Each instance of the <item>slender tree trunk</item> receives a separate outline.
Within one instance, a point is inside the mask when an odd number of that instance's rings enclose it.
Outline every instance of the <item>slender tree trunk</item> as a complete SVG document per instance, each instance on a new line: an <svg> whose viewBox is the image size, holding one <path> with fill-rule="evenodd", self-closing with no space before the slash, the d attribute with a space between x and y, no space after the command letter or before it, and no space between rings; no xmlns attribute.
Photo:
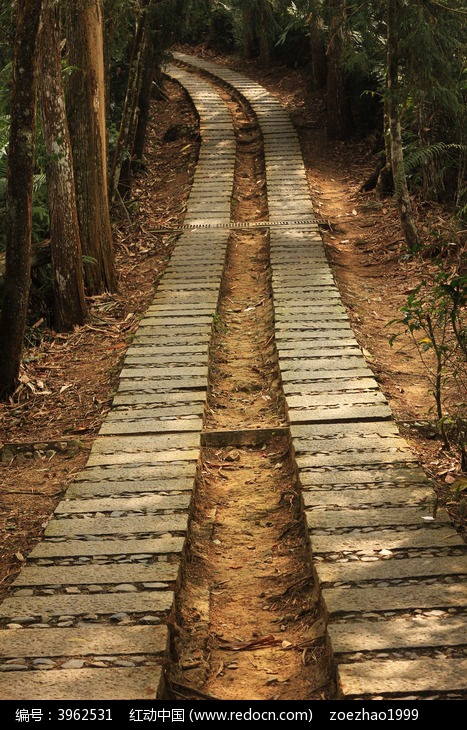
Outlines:
<svg viewBox="0 0 467 730"><path fill-rule="evenodd" d="M123 161L119 181L119 189L121 194L125 197L131 192L131 184L134 156L135 141L140 113L140 105L141 91L143 79L143 62L142 58L139 67L136 82L136 90L133 114L131 115L130 124L128 132L127 153ZM147 41L144 41L144 45L146 46Z"/></svg>
<svg viewBox="0 0 467 730"><path fill-rule="evenodd" d="M242 2L242 24L243 46L243 53L245 58L248 59L252 58L255 54L255 39L252 19L251 2Z"/></svg>
<svg viewBox="0 0 467 730"><path fill-rule="evenodd" d="M345 79L343 67L343 56L345 45L346 0L329 0L331 15L329 30L329 41L327 51L327 128L328 136L332 139L346 139L351 135L353 128L349 102L347 98L345 86Z"/></svg>
<svg viewBox="0 0 467 730"><path fill-rule="evenodd" d="M88 292L92 295L116 289L116 279L108 199L105 82L103 44L103 29L102 0L67 0L67 25L68 59L74 70L70 76L67 91L67 104L69 124L73 153L79 225L82 249L85 256L85 279Z"/></svg>
<svg viewBox="0 0 467 730"><path fill-rule="evenodd" d="M147 129L149 118L150 106L153 95L153 84L156 73L156 65L155 32L150 30L148 36L146 47L142 80L138 105L139 109L138 119L135 134L133 153L134 159L137 165L141 164L143 156L145 145Z"/></svg>
<svg viewBox="0 0 467 730"><path fill-rule="evenodd" d="M270 3L266 0L242 0L240 7L242 18L243 54L246 59L257 58L262 66L269 66L273 41L271 34L271 28L273 25L273 17Z"/></svg>
<svg viewBox="0 0 467 730"><path fill-rule="evenodd" d="M327 73L326 62L326 51L324 41L324 32L322 19L317 12L313 12L310 19L310 27L309 25L310 35L311 65L311 84L314 91L320 90L326 86L326 77Z"/></svg>
<svg viewBox="0 0 467 730"><path fill-rule="evenodd" d="M258 10L259 18L259 22L257 26L259 53L259 61L261 65L265 67L269 66L271 57L271 50L272 42L266 30L268 23L268 16L270 13L270 8L265 4L264 0L260 0Z"/></svg>
<svg viewBox="0 0 467 730"><path fill-rule="evenodd" d="M32 213L32 191L34 168L35 138L36 126L37 44L43 0L18 0L14 52L12 93L10 107L11 116L7 176L7 240L4 297L0 320L0 396L5 397L14 390L19 373L27 315L30 281Z"/></svg>
<svg viewBox="0 0 467 730"><path fill-rule="evenodd" d="M137 109L140 87L142 64L145 50L146 38L147 0L137 17L134 40L130 64L126 95L119 132L113 159L109 185L109 195L110 205L114 200L118 188L122 166L125 160L131 156L134 138L134 133L136 129Z"/></svg>
<svg viewBox="0 0 467 730"><path fill-rule="evenodd" d="M379 172L376 185L376 192L379 197L382 198L393 193L394 189L391 158L391 137L389 120L388 93L388 74L386 74L386 93L384 101L383 131L385 155L384 164Z"/></svg>
<svg viewBox="0 0 467 730"><path fill-rule="evenodd" d="M389 125L391 148L391 160L395 192L401 226L410 252L414 253L420 246L418 233L413 214L405 173L400 114L399 82L398 75L399 70L397 32L398 0L388 0L387 29L387 51L388 87L387 92Z"/></svg>
<svg viewBox="0 0 467 730"><path fill-rule="evenodd" d="M103 11L104 19L103 23L104 51L104 67L106 110L106 119L110 118L111 104L110 82L111 74L111 63L112 49L117 21L118 0L103 0Z"/></svg>
<svg viewBox="0 0 467 730"><path fill-rule="evenodd" d="M72 153L66 116L61 64L60 41L60 9L55 0L44 0L42 31L40 35L40 63L41 73L39 79L43 136L48 156L47 175L51 237L51 251L54 299L54 324L60 330L69 330L85 321L87 311L84 290L82 256L77 213Z"/></svg>

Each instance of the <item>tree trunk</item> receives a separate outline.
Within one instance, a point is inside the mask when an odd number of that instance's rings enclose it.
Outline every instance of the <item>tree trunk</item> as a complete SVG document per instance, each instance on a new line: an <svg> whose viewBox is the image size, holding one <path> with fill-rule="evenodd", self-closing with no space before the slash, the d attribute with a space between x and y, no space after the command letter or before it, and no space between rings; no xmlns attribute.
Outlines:
<svg viewBox="0 0 467 730"><path fill-rule="evenodd" d="M153 95L153 84L156 72L155 63L156 56L155 49L155 34L150 31L148 37L148 41L146 45L143 73L138 106L139 110L134 142L133 155L136 165L140 165L142 160L145 146L147 128L149 119L150 106Z"/></svg>
<svg viewBox="0 0 467 730"><path fill-rule="evenodd" d="M257 10L259 18L257 25L257 29L259 52L259 64L267 68L270 65L271 53L272 41L267 31L268 25L270 21L270 9L264 1L265 0L260 0Z"/></svg>
<svg viewBox="0 0 467 730"><path fill-rule="evenodd" d="M137 19L132 52L125 100L120 127L112 164L109 187L109 198L111 205L114 201L119 184L122 166L125 160L129 159L132 153L133 142L136 129L137 108L139 97L141 74L147 35L146 34L147 0L144 5Z"/></svg>
<svg viewBox="0 0 467 730"><path fill-rule="evenodd" d="M327 131L330 139L346 139L351 135L353 128L349 102L347 98L345 86L345 79L343 67L343 56L345 45L346 0L329 0L331 15L329 30L329 41L327 51Z"/></svg>
<svg viewBox="0 0 467 730"><path fill-rule="evenodd" d="M246 59L250 59L254 57L255 53L255 39L252 15L252 11L250 3L242 2L242 32L243 54Z"/></svg>
<svg viewBox="0 0 467 730"><path fill-rule="evenodd" d="M313 12L310 19L310 39L311 61L311 86L314 91L320 90L326 86L326 77L327 73L326 64L326 51L324 41L324 35L323 22L317 12Z"/></svg>
<svg viewBox="0 0 467 730"><path fill-rule="evenodd" d="M43 0L18 0L13 68L13 82L10 109L11 116L7 176L7 213L6 217L7 233L6 266L4 297L0 321L0 395L4 397L10 394L15 388L19 372L23 348L24 333L26 325L30 279L32 213L32 193L34 165L36 118L37 54L36 50Z"/></svg>
<svg viewBox="0 0 467 730"><path fill-rule="evenodd" d="M105 84L103 44L102 0L67 0L67 24L68 62L73 68L67 88L67 104L70 134L72 143L80 236L85 262L85 279L88 292L92 295L116 289L116 279L108 199Z"/></svg>
<svg viewBox="0 0 467 730"><path fill-rule="evenodd" d="M83 324L87 314L83 278L83 268L76 202L73 162L66 116L60 52L60 9L54 0L44 0L42 31L40 35L40 64L41 72L39 80L43 136L48 157L47 175L51 238L51 249L54 301L54 325L60 330L71 330L73 326Z"/></svg>
<svg viewBox="0 0 467 730"><path fill-rule="evenodd" d="M106 112L106 119L110 119L111 105L111 93L110 89L111 69L111 63L112 51L117 23L118 4L118 0L103 0L103 12L104 18L103 25L104 65Z"/></svg>
<svg viewBox="0 0 467 730"><path fill-rule="evenodd" d="M384 101L383 133L384 137L384 145L385 151L384 164L379 171L376 186L376 194L381 198L390 195L394 192L394 184L392 171L391 154L391 138L388 109L388 74L386 74L386 93Z"/></svg>
<svg viewBox="0 0 467 730"><path fill-rule="evenodd" d="M141 110L139 105L141 97L141 91L143 79L143 58L141 58L138 70L138 75L136 81L136 92L133 113L131 117L128 135L128 141L127 146L128 152L125 156L120 174L119 185L120 192L124 197L128 196L131 190L131 184L134 156L135 141L138 125ZM145 47L147 40L143 41Z"/></svg>
<svg viewBox="0 0 467 730"><path fill-rule="evenodd" d="M397 30L398 0L388 0L387 29L387 71L388 87L387 91L388 111L391 151L391 160L395 192L401 226L410 252L415 253L420 245L418 233L413 214L407 183L405 171L400 116L400 101L398 71L399 72Z"/></svg>

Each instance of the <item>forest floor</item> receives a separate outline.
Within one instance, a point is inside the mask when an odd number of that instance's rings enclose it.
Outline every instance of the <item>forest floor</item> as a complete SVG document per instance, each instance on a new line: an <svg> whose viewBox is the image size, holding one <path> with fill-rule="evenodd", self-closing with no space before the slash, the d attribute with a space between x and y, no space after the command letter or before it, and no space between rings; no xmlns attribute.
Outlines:
<svg viewBox="0 0 467 730"><path fill-rule="evenodd" d="M84 467L92 444L111 404L125 352L141 316L152 300L157 280L163 272L176 238L153 231L159 227L174 225L182 221L199 142L193 112L182 91L173 82L165 82L166 98L155 102L144 168L135 178L130 202L115 211L114 236L119 274L119 292L90 299L90 322L69 334L55 333L41 317L30 327L20 385L9 403L0 405L0 601L43 530L72 477ZM291 115L300 136L312 194L328 256L357 338L404 434L459 529L463 529L462 500L455 499L453 488L462 482L458 450L447 450L436 432L429 374L409 337L403 334L391 348L389 338L396 326L387 324L401 316L401 308L422 278L431 276L435 266L428 257L407 258L395 208L391 199L379 200L373 191L361 192L361 185L376 166L370 139L341 143L326 140L323 97L309 93L304 72L280 67L263 74L256 66L229 59L230 64L255 78L277 96ZM442 207L415 201L417 215L423 235L446 226L449 215ZM466 401L458 383L452 381L445 391L448 408Z"/></svg>

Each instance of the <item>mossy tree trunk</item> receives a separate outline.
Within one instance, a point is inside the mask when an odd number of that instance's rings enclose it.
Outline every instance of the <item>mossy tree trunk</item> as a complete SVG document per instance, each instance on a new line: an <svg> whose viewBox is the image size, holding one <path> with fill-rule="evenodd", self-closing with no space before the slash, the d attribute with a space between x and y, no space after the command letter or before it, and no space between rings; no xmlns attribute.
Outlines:
<svg viewBox="0 0 467 730"><path fill-rule="evenodd" d="M387 110L389 127L391 162L396 200L402 229L409 251L413 253L419 248L420 243L409 194L405 170L400 115L400 103L398 43L397 22L399 7L399 0L388 0L387 5Z"/></svg>
<svg viewBox="0 0 467 730"><path fill-rule="evenodd" d="M60 26L60 9L55 0L44 0L42 29L39 42L40 65L39 87L43 137L48 156L47 181L50 216L50 242L53 280L54 306L53 318L55 327L60 330L71 330L73 326L82 324L86 318L87 310L84 292L83 267L76 201L73 162L65 107L60 48L61 39Z"/></svg>

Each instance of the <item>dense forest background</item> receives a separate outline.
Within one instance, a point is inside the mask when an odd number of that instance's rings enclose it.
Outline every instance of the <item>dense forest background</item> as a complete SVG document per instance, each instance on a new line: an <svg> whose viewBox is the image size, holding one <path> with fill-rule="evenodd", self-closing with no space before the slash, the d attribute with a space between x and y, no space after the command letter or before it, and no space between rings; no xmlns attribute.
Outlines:
<svg viewBox="0 0 467 730"><path fill-rule="evenodd" d="M322 95L325 105L327 138L338 140L366 139L374 154L374 174L361 184L396 203L405 242L404 256L430 259L430 276L411 292L398 323L412 334L422 357L427 350L434 359L434 390L438 422L444 423L442 384L448 359L460 379L467 350L465 319L465 219L467 214L465 95L466 9L461 0L370 0L364 3L341 0L230 0L0 0L0 394L8 400L16 388L29 327L41 317L55 332L69 331L87 320L88 298L118 287L112 236L112 217L131 197L132 177L142 163L151 101L163 94L161 76L171 48L178 44L254 60L263 70L279 65L304 69L311 90ZM432 203L442 206L442 223L428 232L418 230L413 207Z"/></svg>

